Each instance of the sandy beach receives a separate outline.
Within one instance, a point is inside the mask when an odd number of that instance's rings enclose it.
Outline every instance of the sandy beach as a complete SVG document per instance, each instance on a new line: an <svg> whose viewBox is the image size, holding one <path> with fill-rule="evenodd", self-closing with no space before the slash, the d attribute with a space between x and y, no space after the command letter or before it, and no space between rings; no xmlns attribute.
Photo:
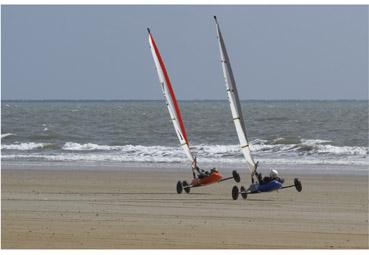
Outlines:
<svg viewBox="0 0 369 255"><path fill-rule="evenodd" d="M78 170L18 170L2 169L2 248L209 248L368 248L368 178L366 174L353 176L333 175L298 175L303 184L303 191L299 194L294 188L272 193L267 193L251 196L246 200L232 201L230 192L234 182L230 181L210 186L193 189L190 194L176 194L175 186L178 179L187 179L191 176L185 172L167 172L153 169L149 170L126 169L121 171L105 170L98 171ZM246 186L249 182L243 173L241 183ZM295 176L285 176L287 182ZM223 175L228 175L231 171L225 171Z"/></svg>

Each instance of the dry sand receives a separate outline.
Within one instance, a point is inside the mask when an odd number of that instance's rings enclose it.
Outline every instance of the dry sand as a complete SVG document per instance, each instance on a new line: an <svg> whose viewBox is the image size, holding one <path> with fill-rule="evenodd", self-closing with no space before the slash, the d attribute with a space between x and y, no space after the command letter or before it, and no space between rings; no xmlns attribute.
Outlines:
<svg viewBox="0 0 369 255"><path fill-rule="evenodd" d="M359 176L314 175L300 176L304 189L300 194L293 188L278 192L258 194L243 200L232 201L230 191L235 182L231 181L191 190L191 194L176 194L175 187L178 178L185 179L191 174L130 170L121 171L23 170L2 170L2 248L368 248L368 179L367 175ZM248 184L249 180L244 179L241 183ZM292 176L285 176L287 180L292 180Z"/></svg>

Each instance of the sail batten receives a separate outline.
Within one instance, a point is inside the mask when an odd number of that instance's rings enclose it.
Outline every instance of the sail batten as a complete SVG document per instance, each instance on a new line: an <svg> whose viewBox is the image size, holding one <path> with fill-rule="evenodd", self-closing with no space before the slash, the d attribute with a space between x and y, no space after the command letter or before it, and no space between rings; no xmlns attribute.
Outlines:
<svg viewBox="0 0 369 255"><path fill-rule="evenodd" d="M194 159L190 149L188 140L184 125L175 94L173 89L166 69L163 60L152 36L148 28L149 36L149 40L150 46L156 69L159 79L161 87L166 103L170 117L178 138L180 142L180 144L184 151L188 159L193 163Z"/></svg>
<svg viewBox="0 0 369 255"><path fill-rule="evenodd" d="M246 130L241 108L240 102L232 69L231 67L229 58L219 26L216 17L214 16L216 24L217 36L220 51L220 55L222 67L224 75L225 82L227 94L230 104L233 120L237 133L241 149L242 152L246 160L249 169L253 174L256 169L255 163L251 153L249 143L246 134Z"/></svg>

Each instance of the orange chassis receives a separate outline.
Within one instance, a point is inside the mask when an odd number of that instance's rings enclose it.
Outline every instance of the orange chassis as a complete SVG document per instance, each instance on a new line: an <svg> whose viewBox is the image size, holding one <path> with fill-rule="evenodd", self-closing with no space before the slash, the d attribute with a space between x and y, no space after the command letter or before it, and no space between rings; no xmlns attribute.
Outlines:
<svg viewBox="0 0 369 255"><path fill-rule="evenodd" d="M219 172L220 171L213 170L209 176L206 176L202 178L194 178L191 183L192 187L199 186L201 186L208 185L219 181L224 178L223 177Z"/></svg>
<svg viewBox="0 0 369 255"><path fill-rule="evenodd" d="M217 183L228 180L233 179L238 183L239 181L240 183L240 177L237 171L233 170L232 175L232 177L223 178L223 177L220 172L216 170L212 170L210 174L201 178L194 178L191 182L191 184L189 184L185 181L182 182L180 181L177 182L177 192L178 194L182 193L183 188L187 194L188 193L189 193L191 188L208 185L215 183Z"/></svg>

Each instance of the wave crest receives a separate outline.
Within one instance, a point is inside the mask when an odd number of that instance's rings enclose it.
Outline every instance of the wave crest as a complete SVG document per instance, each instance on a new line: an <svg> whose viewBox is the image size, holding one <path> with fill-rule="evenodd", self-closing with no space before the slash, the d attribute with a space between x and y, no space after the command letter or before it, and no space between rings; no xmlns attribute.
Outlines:
<svg viewBox="0 0 369 255"><path fill-rule="evenodd" d="M62 150L71 151L86 151L105 150L111 150L120 149L114 147L121 147L119 146L100 145L99 145L91 143L82 144L71 142L67 142L63 145Z"/></svg>
<svg viewBox="0 0 369 255"><path fill-rule="evenodd" d="M15 134L11 133L4 133L6 134L1 134L1 139L11 136L15 136Z"/></svg>
<svg viewBox="0 0 369 255"><path fill-rule="evenodd" d="M23 151L28 150L40 149L45 148L49 146L52 146L52 144L46 143L37 143L31 142L29 143L23 143L7 144L3 144L1 145L1 149L10 150L19 150Z"/></svg>
<svg viewBox="0 0 369 255"><path fill-rule="evenodd" d="M2 149L13 151L3 153L2 159L11 159L22 158L32 160L63 161L83 161L112 162L157 162L170 163L187 162L184 152L179 146L155 146L133 145L102 145L91 143L86 143L82 144L73 142L67 142L62 145L58 146L46 143L26 143L2 144ZM305 162L320 162L324 163L331 162L345 162L348 164L369 164L367 160L368 152L368 147L350 146L336 146L329 144L329 140L302 140L298 143L294 144L267 144L267 140L255 140L250 143L250 148L256 160L276 162L300 162L301 160ZM218 145L200 144L191 147L198 158L199 162L216 163L214 162L233 163L241 163L244 161L239 145ZM17 151L27 151L27 154L16 152Z"/></svg>

